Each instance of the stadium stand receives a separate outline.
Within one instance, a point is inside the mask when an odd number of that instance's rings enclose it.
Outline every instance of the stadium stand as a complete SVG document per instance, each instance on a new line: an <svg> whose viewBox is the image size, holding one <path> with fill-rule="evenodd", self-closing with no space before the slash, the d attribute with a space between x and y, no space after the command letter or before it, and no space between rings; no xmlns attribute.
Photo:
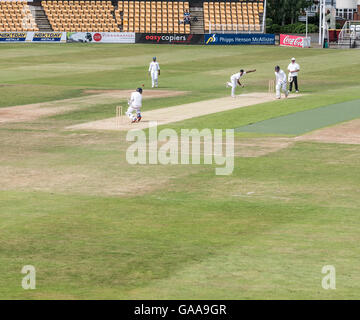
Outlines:
<svg viewBox="0 0 360 320"><path fill-rule="evenodd" d="M250 32L258 32L262 31L262 16L264 12L264 5L263 0L254 2L247 1L227 2L203 2L204 22L204 28L205 32L214 31L227 31Z"/></svg>
<svg viewBox="0 0 360 320"><path fill-rule="evenodd" d="M13 31L39 31L38 27L36 24L35 19L26 1L0 1L0 31L10 32Z"/></svg>
<svg viewBox="0 0 360 320"><path fill-rule="evenodd" d="M73 1L42 1L42 5L53 30L56 31L79 32L119 32L119 29L112 13L115 9L110 1Z"/></svg>
<svg viewBox="0 0 360 320"><path fill-rule="evenodd" d="M183 20L184 11L189 9L189 2L167 1L119 1L117 10L115 12L116 19L121 27L122 31L127 32L154 33L190 33L190 26L182 24Z"/></svg>
<svg viewBox="0 0 360 320"><path fill-rule="evenodd" d="M88 32L119 32L158 33L203 33L219 31L224 32L263 32L262 20L264 12L264 0L213 1L193 2L191 8L188 1L136 1L132 0L128 1L60 0L51 0L35 1L29 6L26 1L0 1L0 31L36 31L40 30L45 31ZM192 16L198 16L192 26L183 24L185 10L189 10Z"/></svg>

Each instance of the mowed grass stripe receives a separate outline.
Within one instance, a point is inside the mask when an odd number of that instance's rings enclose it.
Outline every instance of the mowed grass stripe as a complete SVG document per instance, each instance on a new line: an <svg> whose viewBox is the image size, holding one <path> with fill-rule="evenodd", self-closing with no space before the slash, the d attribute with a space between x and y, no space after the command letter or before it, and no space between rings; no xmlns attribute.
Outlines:
<svg viewBox="0 0 360 320"><path fill-rule="evenodd" d="M336 104L314 109L304 111L276 118L270 119L253 124L251 124L237 128L236 131L245 132L267 133L280 134L291 134L298 135L328 126L360 117L360 99L352 101Z"/></svg>

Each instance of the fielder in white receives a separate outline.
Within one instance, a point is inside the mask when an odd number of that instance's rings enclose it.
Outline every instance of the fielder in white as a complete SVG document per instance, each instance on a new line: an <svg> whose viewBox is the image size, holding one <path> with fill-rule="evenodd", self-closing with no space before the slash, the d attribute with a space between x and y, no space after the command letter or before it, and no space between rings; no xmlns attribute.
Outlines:
<svg viewBox="0 0 360 320"><path fill-rule="evenodd" d="M132 121L132 123L139 122L140 122L141 118L142 96L142 88L137 88L136 91L131 93L131 96L129 101L128 102L129 106L127 111L126 114ZM134 112L136 112L136 115L133 115Z"/></svg>
<svg viewBox="0 0 360 320"><path fill-rule="evenodd" d="M153 61L150 64L149 69L148 71L152 79L152 88L157 87L158 87L158 77L160 74L160 68L159 64L156 60L156 57L153 57Z"/></svg>
<svg viewBox="0 0 360 320"><path fill-rule="evenodd" d="M277 66L275 67L276 85L276 98L279 99L281 98L281 89L284 93L286 98L287 98L289 93L287 89L287 77L284 71L279 68L281 67Z"/></svg>
<svg viewBox="0 0 360 320"><path fill-rule="evenodd" d="M241 84L240 81L241 78L248 73L255 72L256 70L257 69L246 71L245 72L242 68L240 71L240 72L233 74L230 78L230 82L227 82L226 85L227 88L231 87L231 97L235 98L235 90L237 85L241 86L239 87L243 87L245 86Z"/></svg>

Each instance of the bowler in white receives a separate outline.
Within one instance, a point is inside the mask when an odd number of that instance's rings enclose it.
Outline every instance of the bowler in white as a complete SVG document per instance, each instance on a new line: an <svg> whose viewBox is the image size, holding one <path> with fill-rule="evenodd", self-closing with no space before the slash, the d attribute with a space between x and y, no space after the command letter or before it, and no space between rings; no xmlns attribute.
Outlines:
<svg viewBox="0 0 360 320"><path fill-rule="evenodd" d="M226 83L226 87L231 87L231 97L235 98L235 90L237 85L241 86L239 87L244 87L244 85L240 83L240 79L245 75L248 73L255 72L256 70L257 69L246 71L245 72L242 68L240 71L240 72L233 74L230 78L230 82L228 82Z"/></svg>

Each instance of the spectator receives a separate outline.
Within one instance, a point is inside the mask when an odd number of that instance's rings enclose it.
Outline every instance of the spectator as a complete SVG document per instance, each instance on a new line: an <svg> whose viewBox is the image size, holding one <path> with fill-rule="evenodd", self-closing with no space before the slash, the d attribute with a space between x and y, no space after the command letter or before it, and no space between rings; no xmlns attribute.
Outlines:
<svg viewBox="0 0 360 320"><path fill-rule="evenodd" d="M190 24L191 26L190 15L190 14L188 10L185 10L184 15L184 24Z"/></svg>

